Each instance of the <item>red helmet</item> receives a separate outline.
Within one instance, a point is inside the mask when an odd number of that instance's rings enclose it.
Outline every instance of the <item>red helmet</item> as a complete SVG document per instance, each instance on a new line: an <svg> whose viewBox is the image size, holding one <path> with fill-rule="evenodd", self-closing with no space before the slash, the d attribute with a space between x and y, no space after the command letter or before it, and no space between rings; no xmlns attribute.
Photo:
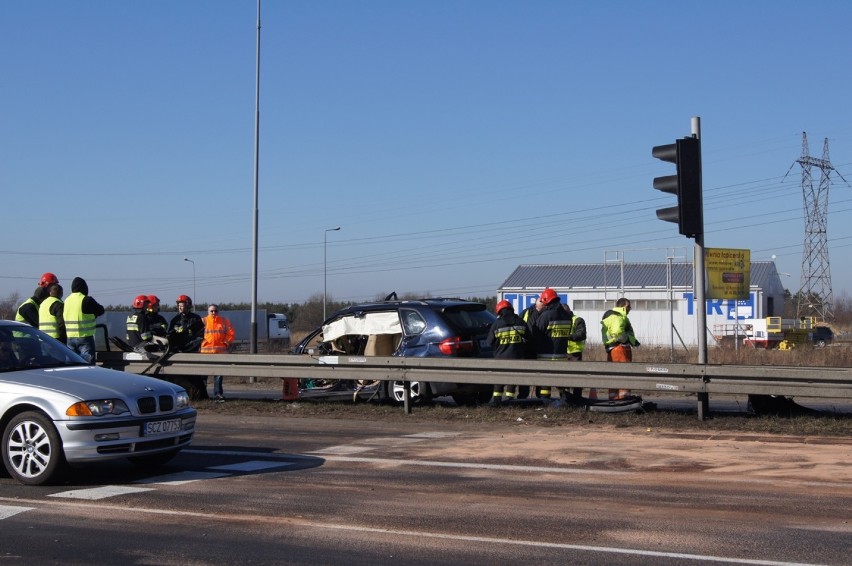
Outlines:
<svg viewBox="0 0 852 566"><path fill-rule="evenodd" d="M58 279L54 273L47 272L42 275L40 280L37 286L44 287L48 287L53 284L58 284Z"/></svg>
<svg viewBox="0 0 852 566"><path fill-rule="evenodd" d="M133 304L133 308L138 309L144 308L149 302L149 298L145 295L138 295L134 300Z"/></svg>
<svg viewBox="0 0 852 566"><path fill-rule="evenodd" d="M190 297L186 295L181 295L176 299L176 303L186 303L187 306L192 306L192 301Z"/></svg>
<svg viewBox="0 0 852 566"><path fill-rule="evenodd" d="M549 304L554 300L558 298L556 292L550 288L546 288L542 293L540 297L541 302L545 305Z"/></svg>
<svg viewBox="0 0 852 566"><path fill-rule="evenodd" d="M498 302L495 308L495 312L499 315L501 311L507 308L511 309L513 308L510 302L506 300L500 300L502 301Z"/></svg>
<svg viewBox="0 0 852 566"><path fill-rule="evenodd" d="M155 295L148 295L147 298L151 306L159 306L160 302L159 298Z"/></svg>

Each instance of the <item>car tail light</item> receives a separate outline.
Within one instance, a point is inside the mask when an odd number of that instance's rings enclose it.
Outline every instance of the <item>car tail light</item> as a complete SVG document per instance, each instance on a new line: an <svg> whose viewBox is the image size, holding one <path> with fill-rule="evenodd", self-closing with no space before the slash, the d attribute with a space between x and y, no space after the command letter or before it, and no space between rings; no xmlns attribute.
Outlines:
<svg viewBox="0 0 852 566"><path fill-rule="evenodd" d="M442 354L450 356L463 356L473 354L474 350L472 341L468 340L462 340L459 336L448 338L440 342L438 345L439 350Z"/></svg>

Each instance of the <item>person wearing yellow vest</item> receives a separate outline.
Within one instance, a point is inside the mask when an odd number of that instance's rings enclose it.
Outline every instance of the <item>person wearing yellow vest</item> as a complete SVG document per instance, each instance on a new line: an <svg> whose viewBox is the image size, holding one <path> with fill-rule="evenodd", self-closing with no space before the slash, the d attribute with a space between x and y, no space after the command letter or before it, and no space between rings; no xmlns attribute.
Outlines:
<svg viewBox="0 0 852 566"><path fill-rule="evenodd" d="M95 358L95 342L94 338L96 322L96 318L104 314L105 310L94 298L88 296L89 290L86 281L80 277L76 277L72 280L71 295L65 300L64 311L64 316L67 332L67 342L69 347L89 363L93 363Z"/></svg>
<svg viewBox="0 0 852 566"><path fill-rule="evenodd" d="M582 361L583 353L587 336L586 325L584 319L573 312L566 303L564 308L570 320L570 329L567 339L567 347L568 361ZM566 388L562 390L561 397L564 402L571 404L582 404L582 388L576 387L571 388Z"/></svg>
<svg viewBox="0 0 852 566"><path fill-rule="evenodd" d="M48 287L49 296L42 301L39 308L39 329L54 338L64 343L67 341L66 328L63 316L63 304L61 299L64 291L61 285L57 284L53 284Z"/></svg>
<svg viewBox="0 0 852 566"><path fill-rule="evenodd" d="M628 316L631 309L630 301L623 297L617 300L614 308L605 312L601 323L602 341L607 353L607 360L614 362L632 362L632 349L640 346L640 342L636 338ZM621 390L609 390L609 400L622 399L630 395L630 390L623 389Z"/></svg>
<svg viewBox="0 0 852 566"><path fill-rule="evenodd" d="M228 319L218 315L218 306L212 303L208 308L208 316L203 319L204 325L204 338L201 346L200 353L205 354L222 354L227 353L229 347L234 340L235 336L235 330ZM223 388L223 379L221 375L216 375L214 378L214 396L217 401L224 401Z"/></svg>
<svg viewBox="0 0 852 566"><path fill-rule="evenodd" d="M33 296L22 303L19 307L16 313L15 320L19 322L23 322L35 328L39 327L39 309L42 302L48 295L48 289L39 285L35 290Z"/></svg>

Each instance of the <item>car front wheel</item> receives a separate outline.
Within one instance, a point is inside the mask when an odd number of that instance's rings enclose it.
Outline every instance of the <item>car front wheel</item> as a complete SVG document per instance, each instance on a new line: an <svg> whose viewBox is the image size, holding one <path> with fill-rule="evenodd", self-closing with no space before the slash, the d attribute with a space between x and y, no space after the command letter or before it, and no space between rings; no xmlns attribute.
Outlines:
<svg viewBox="0 0 852 566"><path fill-rule="evenodd" d="M3 462L10 475L22 483L29 485L41 485L55 480L65 468L65 460L59 435L50 419L41 412L24 412L11 419L4 431L2 441L2 450Z"/></svg>

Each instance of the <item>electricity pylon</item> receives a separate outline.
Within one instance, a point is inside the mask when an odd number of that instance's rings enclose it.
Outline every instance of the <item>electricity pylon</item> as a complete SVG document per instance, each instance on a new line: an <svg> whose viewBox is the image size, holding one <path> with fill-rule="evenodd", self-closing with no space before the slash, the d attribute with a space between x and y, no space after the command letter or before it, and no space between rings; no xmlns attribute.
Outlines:
<svg viewBox="0 0 852 566"><path fill-rule="evenodd" d="M832 321L834 316L833 309L833 295L827 239L827 223L830 181L830 173L837 170L830 164L828 138L824 141L823 155L821 159L810 156L806 132L803 132L802 155L791 167L798 163L802 170L802 186L805 223L805 233L801 269L801 283L797 298L796 308L797 318L806 317L814 317L823 321ZM818 167L821 171L819 186L815 192L811 167ZM837 171L838 176L846 182L842 175Z"/></svg>

